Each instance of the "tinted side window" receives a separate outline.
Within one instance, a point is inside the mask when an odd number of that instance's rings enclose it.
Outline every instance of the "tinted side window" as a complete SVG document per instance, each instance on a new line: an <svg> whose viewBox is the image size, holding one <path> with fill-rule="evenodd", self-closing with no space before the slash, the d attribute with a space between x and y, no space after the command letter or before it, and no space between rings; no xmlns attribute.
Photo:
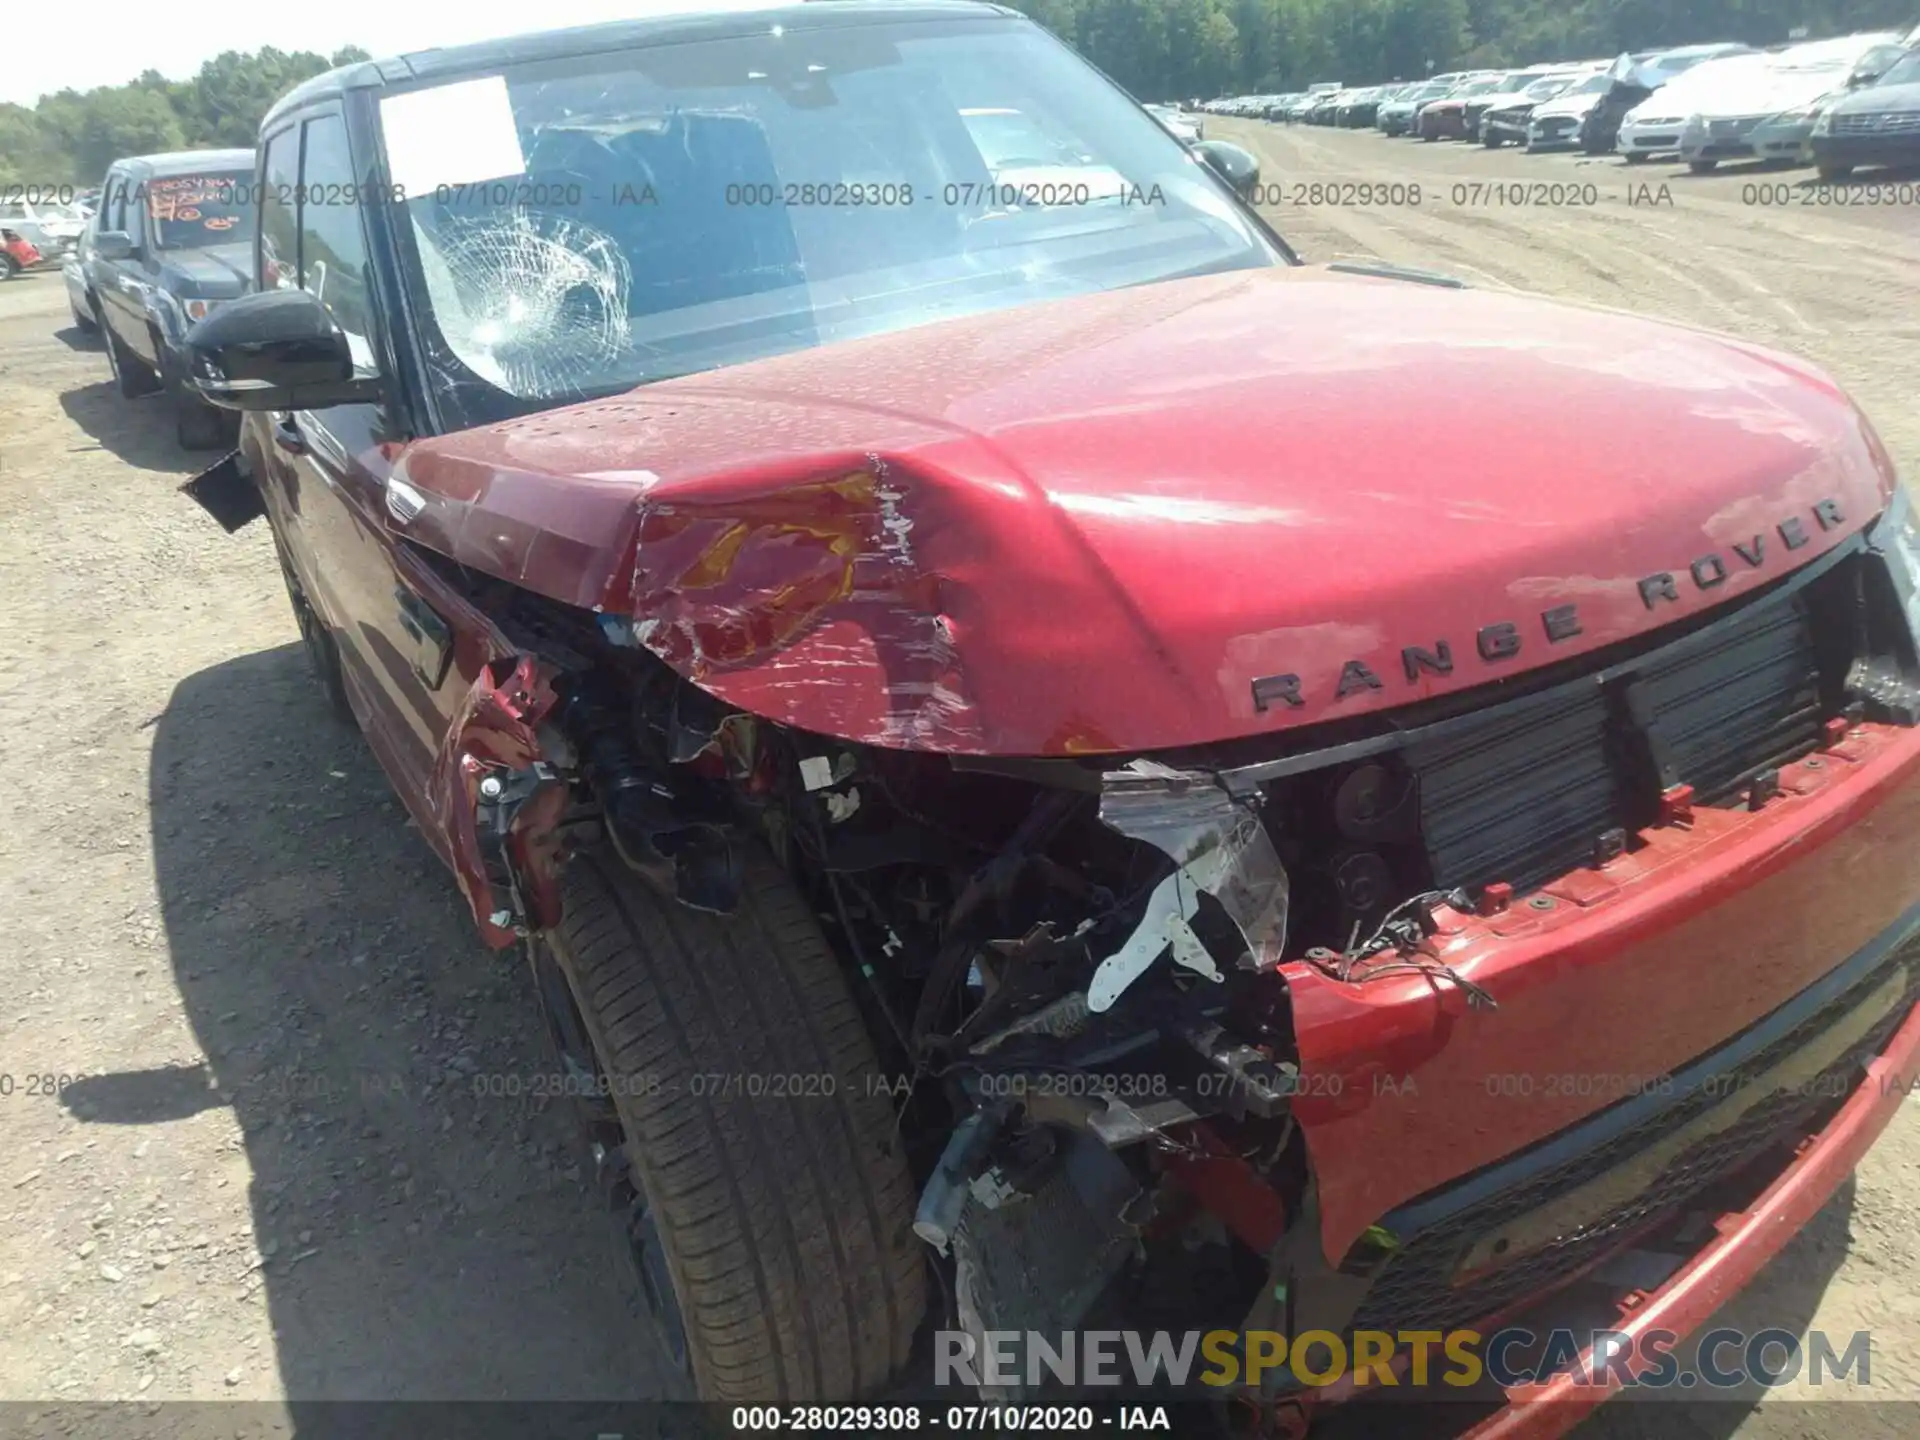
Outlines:
<svg viewBox="0 0 1920 1440"><path fill-rule="evenodd" d="M109 173L104 189L101 213L101 229L110 232L122 232L126 230L125 221L127 180L123 173Z"/></svg>
<svg viewBox="0 0 1920 1440"><path fill-rule="evenodd" d="M299 166L299 128L289 128L272 137L265 148L260 191L257 286L262 290L290 287L297 283L297 222L294 208Z"/></svg>
<svg viewBox="0 0 1920 1440"><path fill-rule="evenodd" d="M350 340L369 341L372 328L366 281L367 253L356 181L343 118L332 114L306 122L300 200L300 285L321 300ZM371 345L355 344L355 359L360 364L371 364Z"/></svg>

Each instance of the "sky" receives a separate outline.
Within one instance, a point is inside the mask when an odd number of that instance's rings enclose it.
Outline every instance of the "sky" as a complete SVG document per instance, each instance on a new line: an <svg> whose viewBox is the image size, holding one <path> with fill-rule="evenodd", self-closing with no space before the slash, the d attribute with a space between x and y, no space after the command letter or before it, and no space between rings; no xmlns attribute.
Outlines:
<svg viewBox="0 0 1920 1440"><path fill-rule="evenodd" d="M0 62L0 101L30 105L42 95L70 87L79 90L124 83L151 67L170 79L187 79L208 59L225 50L253 51L269 45L288 51L307 50L327 55L354 43L379 56L521 33L656 13L751 8L768 0L538 0L534 5L501 3L497 0L336 0L288 6L213 3L203 9L116 0L95 0L67 21L54 6L32 5L6 19Z"/></svg>

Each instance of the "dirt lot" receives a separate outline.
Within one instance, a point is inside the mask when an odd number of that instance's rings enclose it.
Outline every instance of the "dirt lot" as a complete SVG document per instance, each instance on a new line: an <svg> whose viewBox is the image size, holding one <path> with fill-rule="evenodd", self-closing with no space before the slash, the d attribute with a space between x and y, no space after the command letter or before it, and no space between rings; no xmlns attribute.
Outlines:
<svg viewBox="0 0 1920 1440"><path fill-rule="evenodd" d="M249 1398L290 1403L285 1423L300 1431L300 1402L342 1398L633 1398L670 1393L664 1369L637 1323L605 1220L583 1182L564 1115L523 1100L475 1097L476 1073L530 1076L545 1067L518 962L486 952L357 738L329 722L306 672L264 528L229 539L174 489L197 463L175 447L161 401L125 402L109 387L104 356L72 327L59 277L41 274L0 287L0 698L16 819L0 832L0 905L11 938L0 1019L0 1397L44 1401ZM1267 212L1311 259L1370 256L1712 326L1801 353L1827 365L1868 409L1909 474L1920 474L1920 209L1747 205L1739 173L1713 177L1336 132L1215 123L1263 154L1268 182L1420 182L1423 204L1326 204L1289 194ZM1910 1106L1848 1186L1729 1314L1728 1324L1874 1333L1871 1396L1920 1398L1920 1117ZM1797 1406L1788 1395L1712 1428L1747 1436L1912 1434L1898 1413L1859 1405ZM1571 208L1489 203L1453 186L1498 179L1594 184L1597 203ZM1672 1422L1616 1405L1587 1432L1676 1434ZM1646 205L1628 204L1628 182L1654 187Z"/></svg>

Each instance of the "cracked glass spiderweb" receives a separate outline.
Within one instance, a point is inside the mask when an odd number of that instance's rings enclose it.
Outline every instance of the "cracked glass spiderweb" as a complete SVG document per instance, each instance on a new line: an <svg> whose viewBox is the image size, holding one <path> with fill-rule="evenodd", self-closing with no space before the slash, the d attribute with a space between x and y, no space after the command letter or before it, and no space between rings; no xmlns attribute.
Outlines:
<svg viewBox="0 0 1920 1440"><path fill-rule="evenodd" d="M479 218L450 217L430 228L414 221L429 296L443 336L460 360L475 372L517 397L540 398L573 394L592 384L630 345L628 305L632 277L627 259L611 236L583 222L517 207Z"/></svg>

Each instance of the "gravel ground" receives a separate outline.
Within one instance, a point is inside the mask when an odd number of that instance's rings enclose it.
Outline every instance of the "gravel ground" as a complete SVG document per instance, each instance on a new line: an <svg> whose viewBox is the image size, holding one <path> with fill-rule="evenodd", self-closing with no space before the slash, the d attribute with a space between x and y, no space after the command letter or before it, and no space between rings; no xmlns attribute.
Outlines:
<svg viewBox="0 0 1920 1440"><path fill-rule="evenodd" d="M0 708L17 822L0 829L0 903L11 941L0 1012L0 1285L0 1399L48 1401L250 1398L281 1405L297 1431L301 1402L345 1398L636 1398L674 1393L636 1312L604 1218L578 1170L566 1115L528 1100L475 1096L475 1074L537 1075L545 1059L519 962L480 947L450 886L355 736L329 721L306 671L264 527L228 537L174 489L198 464L174 446L163 401L126 402L109 386L103 353L72 327L57 274L0 286ZM1920 473L1920 207L1745 204L1754 175L1708 176L1335 132L1214 122L1210 132L1251 145L1282 195L1266 212L1310 259L1379 258L1729 331L1810 356L1830 368L1868 410L1908 474ZM1920 1398L1920 1113L1908 1108L1822 1215L1729 1311L1727 1324L1874 1332L1871 1396ZM1796 1405L1792 1393L1714 1419L1713 1434L1866 1438L1915 1433L1895 1411L1860 1405ZM1495 203L1469 187L1500 179L1596 186L1593 205ZM1299 187L1346 181L1422 188L1422 204L1353 204ZM1675 1433L1678 1419L1613 1405L1583 1433Z"/></svg>

